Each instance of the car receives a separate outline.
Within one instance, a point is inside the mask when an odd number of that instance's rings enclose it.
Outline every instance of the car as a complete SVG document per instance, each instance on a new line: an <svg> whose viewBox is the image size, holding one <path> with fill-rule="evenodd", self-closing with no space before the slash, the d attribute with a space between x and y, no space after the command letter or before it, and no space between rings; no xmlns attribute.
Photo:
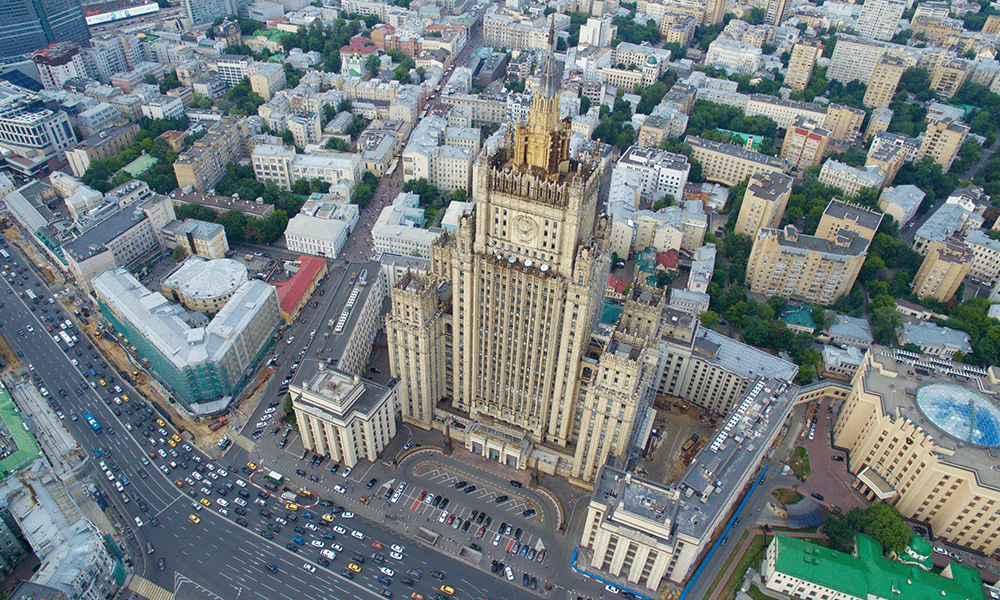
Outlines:
<svg viewBox="0 0 1000 600"><path fill-rule="evenodd" d="M405 552L405 548L398 544L394 544L390 546L391 550L395 552L401 553Z"/></svg>
<svg viewBox="0 0 1000 600"><path fill-rule="evenodd" d="M376 478L372 478L367 482L366 487L366 488L370 489L377 483L377 479Z"/></svg>
<svg viewBox="0 0 1000 600"><path fill-rule="evenodd" d="M372 543L372 547L378 550L380 550L384 548L383 544L377 541L373 541Z"/></svg>
<svg viewBox="0 0 1000 600"><path fill-rule="evenodd" d="M337 493L344 494L346 493L346 489L343 486L337 485L333 488Z"/></svg>
<svg viewBox="0 0 1000 600"><path fill-rule="evenodd" d="M454 589L450 586L446 585L442 585L440 588L441 592L445 594L450 595L454 594Z"/></svg>
<svg viewBox="0 0 1000 600"><path fill-rule="evenodd" d="M313 540L310 542L312 546L320 548L324 548L325 547L325 543L319 540Z"/></svg>
<svg viewBox="0 0 1000 600"><path fill-rule="evenodd" d="M205 498L201 498L199 501L201 504L207 507L209 507L211 506L211 502Z"/></svg>
<svg viewBox="0 0 1000 600"><path fill-rule="evenodd" d="M189 519L192 523L196 524L200 523L200 518L193 514L189 514Z"/></svg>
<svg viewBox="0 0 1000 600"><path fill-rule="evenodd" d="M307 571L311 573L315 573L316 571L316 567L308 563L303 563L302 568Z"/></svg>
<svg viewBox="0 0 1000 600"><path fill-rule="evenodd" d="M529 548L526 544L522 546L518 554L523 557L526 557L528 553Z"/></svg>
<svg viewBox="0 0 1000 600"><path fill-rule="evenodd" d="M812 494L811 492L811 496L817 500L822 501L820 502L824 501L824 496L821 494L817 492L813 492Z"/></svg>
<svg viewBox="0 0 1000 600"><path fill-rule="evenodd" d="M524 572L522 579L522 584L524 587L528 587L530 583L530 578L528 574Z"/></svg>
<svg viewBox="0 0 1000 600"><path fill-rule="evenodd" d="M279 571L278 567L276 565L270 564L266 564L268 565L265 565L267 569L273 573L278 573Z"/></svg>
<svg viewBox="0 0 1000 600"><path fill-rule="evenodd" d="M508 581L513 581L514 577L513 572L510 566L506 566L504 570L504 573Z"/></svg>
<svg viewBox="0 0 1000 600"><path fill-rule="evenodd" d="M383 554L379 553L376 552L371 555L371 559L377 563L382 564L384 564L385 560L385 556Z"/></svg>
<svg viewBox="0 0 1000 600"><path fill-rule="evenodd" d="M463 490L463 493L468 494L473 492L477 490L477 486L473 485L470 485Z"/></svg>
<svg viewBox="0 0 1000 600"><path fill-rule="evenodd" d="M391 569L387 567L380 567L380 572L385 575L389 577L395 576L394 575L394 571Z"/></svg>
<svg viewBox="0 0 1000 600"><path fill-rule="evenodd" d="M535 548L531 548L528 552L528 553L527 557L529 561L535 560L537 552Z"/></svg>
<svg viewBox="0 0 1000 600"><path fill-rule="evenodd" d="M392 597L392 592L387 589L382 588L384 589L380 590L380 595L384 597L384 598L391 599Z"/></svg>
<svg viewBox="0 0 1000 600"><path fill-rule="evenodd" d="M501 540L501 534L497 533L499 534L496 534L493 540L492 544L494 547L498 546Z"/></svg>
<svg viewBox="0 0 1000 600"><path fill-rule="evenodd" d="M342 568L339 572L340 575L348 579L353 579L354 577L354 572L346 568Z"/></svg>
<svg viewBox="0 0 1000 600"><path fill-rule="evenodd" d="M443 510L446 509L450 501L448 498L444 497L441 501L439 508Z"/></svg>
<svg viewBox="0 0 1000 600"><path fill-rule="evenodd" d="M530 588L533 590L537 590L537 578L533 575L530 580Z"/></svg>
<svg viewBox="0 0 1000 600"><path fill-rule="evenodd" d="M403 559L403 555L397 552L390 552L390 557L396 560L402 561Z"/></svg>
<svg viewBox="0 0 1000 600"><path fill-rule="evenodd" d="M430 575L436 579L441 580L443 580L445 576L445 573L441 571L436 570L432 571L431 571Z"/></svg>
<svg viewBox="0 0 1000 600"><path fill-rule="evenodd" d="M432 493L428 493L424 499L424 502L429 505L433 505L433 501L435 500L435 495Z"/></svg>
<svg viewBox="0 0 1000 600"><path fill-rule="evenodd" d="M619 594L620 590L616 587L609 584L605 586L605 590L612 594Z"/></svg>
<svg viewBox="0 0 1000 600"><path fill-rule="evenodd" d="M932 548L933 552L943 555L948 556L949 554L948 549L947 551L944 547L938 546L933 546Z"/></svg>
<svg viewBox="0 0 1000 600"><path fill-rule="evenodd" d="M351 533L352 537L357 538L355 539L364 540L365 536L362 532L355 530L354 529Z"/></svg>
<svg viewBox="0 0 1000 600"><path fill-rule="evenodd" d="M454 485L455 488L460 490L461 489L465 488L468 484L468 482L463 480L458 482Z"/></svg>
<svg viewBox="0 0 1000 600"><path fill-rule="evenodd" d="M360 573L362 568L353 562L348 565L348 569L356 573Z"/></svg>
<svg viewBox="0 0 1000 600"><path fill-rule="evenodd" d="M506 495L501 495L503 496L498 496L495 500L497 504L501 504L508 501L509 497Z"/></svg>
<svg viewBox="0 0 1000 600"><path fill-rule="evenodd" d="M333 530L338 533L342 535L346 535L346 529L343 527L338 525L333 527Z"/></svg>
<svg viewBox="0 0 1000 600"><path fill-rule="evenodd" d="M159 571L164 571L165 569L165 558L160 557L158 563Z"/></svg>
<svg viewBox="0 0 1000 600"><path fill-rule="evenodd" d="M538 513L537 512L534 508L529 508L522 512L522 516L528 518L529 518L533 516Z"/></svg>
<svg viewBox="0 0 1000 600"><path fill-rule="evenodd" d="M833 457L832 455L832 460L839 462L844 462L844 457L839 455L834 455Z"/></svg>
<svg viewBox="0 0 1000 600"><path fill-rule="evenodd" d="M354 512L346 511L340 514L341 517L347 519L353 519L355 516Z"/></svg>
<svg viewBox="0 0 1000 600"><path fill-rule="evenodd" d="M483 524L484 519L486 518L486 514L481 512L476 520L476 524L479 525Z"/></svg>
<svg viewBox="0 0 1000 600"><path fill-rule="evenodd" d="M522 488L523 484L519 481L515 480L510 480L509 483L512 487L518 488Z"/></svg>

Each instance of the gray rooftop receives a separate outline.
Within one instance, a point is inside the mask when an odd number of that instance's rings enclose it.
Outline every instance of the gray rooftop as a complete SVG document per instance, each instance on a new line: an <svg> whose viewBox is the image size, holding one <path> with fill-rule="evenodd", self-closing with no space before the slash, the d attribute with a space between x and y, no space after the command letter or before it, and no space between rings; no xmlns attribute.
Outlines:
<svg viewBox="0 0 1000 600"><path fill-rule="evenodd" d="M844 315L836 315L834 324L830 326L829 331L831 335L847 337L868 341L870 344L873 340L870 322L865 319L852 317Z"/></svg>
<svg viewBox="0 0 1000 600"><path fill-rule="evenodd" d="M904 213L908 213L922 202L926 195L921 189L913 185L906 184L893 187L889 187L884 190L880 200L897 205L903 209Z"/></svg>
<svg viewBox="0 0 1000 600"><path fill-rule="evenodd" d="M186 295L195 298L215 298L235 290L241 285L248 280L248 269L243 263L227 259L207 260L201 256L191 255L161 281L162 286L177 289Z"/></svg>
<svg viewBox="0 0 1000 600"><path fill-rule="evenodd" d="M748 160L768 165L786 170L790 170L790 164L787 160L767 155L735 145L708 140L692 135L685 136L685 143L701 148L712 151L719 152L744 160Z"/></svg>
<svg viewBox="0 0 1000 600"><path fill-rule="evenodd" d="M79 237L63 245L63 250L72 254L76 261L85 260L104 251L107 244L139 224L147 218L141 208L145 202L124 206L82 232Z"/></svg>
<svg viewBox="0 0 1000 600"><path fill-rule="evenodd" d="M187 219L183 222L176 220L172 221L163 228L177 236L186 236L190 234L196 239L205 241L209 241L221 232L224 232L224 225L193 219Z"/></svg>
<svg viewBox="0 0 1000 600"><path fill-rule="evenodd" d="M272 295L277 303L275 288L255 278L244 283L206 327L193 327L186 310L178 304L171 303L160 293L149 290L125 269L115 268L103 272L93 279L94 290L102 300L108 303L145 337L158 351L180 369L203 362L221 360L240 332L245 329Z"/></svg>
<svg viewBox="0 0 1000 600"><path fill-rule="evenodd" d="M880 223L884 214L857 205L846 203L837 199L832 199L824 211L824 215L828 215L838 219L852 221L861 227L874 231L878 229Z"/></svg>
<svg viewBox="0 0 1000 600"><path fill-rule="evenodd" d="M854 256L864 254L868 246L868 241L856 232L842 229L836 234L836 241L818 237L799 234L796 230L793 235L788 235L790 229L794 231L794 226L790 225L784 229L774 229L762 228L757 236L776 235L779 243L785 252L804 254L814 251L825 255L829 259Z"/></svg>
<svg viewBox="0 0 1000 600"><path fill-rule="evenodd" d="M748 188L755 197L768 200L774 202L782 195L790 191L794 181L793 177L781 173L767 172L762 172L752 175L749 181Z"/></svg>
<svg viewBox="0 0 1000 600"><path fill-rule="evenodd" d="M966 332L936 325L928 322L921 322L916 324L910 323L905 323L899 337L900 344L912 343L921 346L948 348L967 353L973 350L970 343L971 336Z"/></svg>
<svg viewBox="0 0 1000 600"><path fill-rule="evenodd" d="M796 375L799 369L796 365L764 351L742 343L709 329L699 325L695 333L694 344L695 352L700 358L748 380L758 376L791 381Z"/></svg>
<svg viewBox="0 0 1000 600"><path fill-rule="evenodd" d="M389 392L389 388L368 380L330 368L320 358L310 358L303 361L301 368L303 376L297 377L293 387L319 396L324 401L316 402L304 395L295 397L296 408L305 408L310 414L327 420L340 419L349 419L352 413L369 414Z"/></svg>
<svg viewBox="0 0 1000 600"><path fill-rule="evenodd" d="M917 229L915 237L925 239L929 241L942 241L963 228L968 221L977 221L982 224L982 217L970 212L958 204L946 203L932 215Z"/></svg>

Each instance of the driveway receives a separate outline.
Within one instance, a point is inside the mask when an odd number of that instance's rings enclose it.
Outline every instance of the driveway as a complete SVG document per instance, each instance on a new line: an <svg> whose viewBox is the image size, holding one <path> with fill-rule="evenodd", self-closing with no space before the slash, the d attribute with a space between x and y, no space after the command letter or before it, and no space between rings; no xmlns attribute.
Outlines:
<svg viewBox="0 0 1000 600"><path fill-rule="evenodd" d="M829 506L838 506L846 511L853 507L864 508L868 506L867 501L850 486L856 477L847 471L846 462L834 461L833 456L844 456L844 452L836 451L831 447L832 441L831 437L835 416L829 409L829 402L823 402L816 411L816 422L814 439L801 441L799 445L804 446L808 452L811 474L804 483L797 484L797 490L807 496L817 493L824 497L823 503Z"/></svg>

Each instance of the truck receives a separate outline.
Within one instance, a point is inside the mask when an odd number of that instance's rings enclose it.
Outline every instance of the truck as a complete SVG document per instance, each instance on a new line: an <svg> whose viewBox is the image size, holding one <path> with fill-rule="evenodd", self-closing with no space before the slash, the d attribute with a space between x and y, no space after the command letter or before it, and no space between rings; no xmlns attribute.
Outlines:
<svg viewBox="0 0 1000 600"><path fill-rule="evenodd" d="M699 434L693 434L684 444L682 447L682 451L685 452L689 451L695 444L699 438Z"/></svg>
<svg viewBox="0 0 1000 600"><path fill-rule="evenodd" d="M95 419L91 413L86 413L84 416L85 421L91 426L95 433L101 433L102 428L99 422Z"/></svg>
<svg viewBox="0 0 1000 600"><path fill-rule="evenodd" d="M59 332L59 337L65 342L67 346L71 348L75 346L75 340L69 335L64 331Z"/></svg>
<svg viewBox="0 0 1000 600"><path fill-rule="evenodd" d="M215 431L228 424L228 419L225 417L220 417L214 422L209 425L209 429L212 431Z"/></svg>
<svg viewBox="0 0 1000 600"><path fill-rule="evenodd" d="M293 503L298 501L298 495L293 492L283 492L280 497L287 503Z"/></svg>
<svg viewBox="0 0 1000 600"><path fill-rule="evenodd" d="M37 297L31 289L26 289L25 291L25 295L30 299L34 301Z"/></svg>

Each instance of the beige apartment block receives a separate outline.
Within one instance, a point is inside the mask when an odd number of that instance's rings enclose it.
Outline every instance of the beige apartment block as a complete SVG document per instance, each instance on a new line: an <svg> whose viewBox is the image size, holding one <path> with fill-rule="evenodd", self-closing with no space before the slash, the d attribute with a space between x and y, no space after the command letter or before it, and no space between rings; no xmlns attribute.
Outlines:
<svg viewBox="0 0 1000 600"><path fill-rule="evenodd" d="M874 238L884 216L880 213L856 204L846 202L836 199L832 199L826 208L817 227L815 236L831 240L842 230L848 230L856 232L863 238L871 242Z"/></svg>
<svg viewBox="0 0 1000 600"><path fill-rule="evenodd" d="M949 60L936 65L931 72L931 89L940 95L944 99L952 98L959 90L966 81L970 74L970 71L964 62L960 60Z"/></svg>
<svg viewBox="0 0 1000 600"><path fill-rule="evenodd" d="M304 449L330 458L352 468L361 460L375 462L396 433L395 408L395 389L390 389L371 381L330 368L323 359L305 359L301 368L298 382L288 388Z"/></svg>
<svg viewBox="0 0 1000 600"><path fill-rule="evenodd" d="M912 283L912 290L922 299L930 296L942 302L949 302L970 270L973 259L973 253L965 244L957 240L950 240L943 242L933 242L927 254Z"/></svg>
<svg viewBox="0 0 1000 600"><path fill-rule="evenodd" d="M663 16L660 23L660 30L665 44L672 43L676 43L683 47L687 46L693 41L699 18L695 15L678 12L666 12Z"/></svg>
<svg viewBox="0 0 1000 600"><path fill-rule="evenodd" d="M557 77L553 68L554 36L550 36L548 54L526 123L508 123L498 148L479 157L477 211L460 219L454 232L441 235L431 247L430 272L402 277L391 290L392 309L386 321L391 373L397 380L403 421L430 430L458 418L465 428L450 428L450 433L471 452L516 468L536 467L590 488L600 466L624 453L641 406L655 373L652 357L659 334L659 314L666 302L662 291L637 284L623 305L622 318L597 342L590 335L602 301L610 263L607 238L610 222L597 214L601 172L593 162L569 158L570 123L560 118ZM532 448L543 443L555 462L537 461Z"/></svg>
<svg viewBox="0 0 1000 600"><path fill-rule="evenodd" d="M846 230L839 232L833 240L800 234L792 224L782 229L761 229L755 238L747 268L747 284L752 292L768 296L778 295L790 300L826 305L833 304L841 296L850 291L864 261L869 241L854 231Z"/></svg>
<svg viewBox="0 0 1000 600"><path fill-rule="evenodd" d="M747 235L755 238L760 228L775 228L779 226L792 191L793 178L780 173L756 173L750 177L742 202L735 230L736 234Z"/></svg>
<svg viewBox="0 0 1000 600"><path fill-rule="evenodd" d="M803 171L820 164L830 138L830 132L822 128L815 122L802 117L797 117L787 129L782 146L781 157L788 160L794 170Z"/></svg>
<svg viewBox="0 0 1000 600"><path fill-rule="evenodd" d="M753 151L735 145L706 140L696 136L687 135L685 139L686 143L692 146L694 158L702 164L704 177L708 180L731 186L739 184L748 177L757 173L788 173L792 168L788 161Z"/></svg>
<svg viewBox="0 0 1000 600"><path fill-rule="evenodd" d="M183 188L189 185L193 187L194 191L203 192L212 188L218 180L222 178L229 163L236 162L245 155L245 140L249 135L247 118L240 116L226 116L210 129L207 135L194 143L192 147L180 155L173 165L179 188Z"/></svg>
<svg viewBox="0 0 1000 600"><path fill-rule="evenodd" d="M842 163L831 158L825 161L819 175L819 181L825 185L841 189L849 197L857 196L864 188L881 189L886 180L886 172L877 166L868 166L861 168Z"/></svg>
<svg viewBox="0 0 1000 600"><path fill-rule="evenodd" d="M896 146L889 146L887 145L877 149L871 149L866 158L865 167L876 167L885 173L882 185L885 186L891 185L902 166L906 161L907 156L906 152L903 148Z"/></svg>
<svg viewBox="0 0 1000 600"><path fill-rule="evenodd" d="M996 470L994 425L1000 418L993 398L1000 393L1000 372L996 366L982 368L878 346L871 347L853 380L852 390L843 404L833 429L833 446L847 450L847 469L858 478L853 485L871 501L883 501L895 505L904 518L928 524L939 539L989 557L1000 548L1000 521L994 517L1000 504L1000 471ZM985 428L975 424L991 424Z"/></svg>
<svg viewBox="0 0 1000 600"><path fill-rule="evenodd" d="M869 82L863 101L866 106L873 108L886 108L891 104L901 77L906 68L905 64L902 60L889 56L883 56L876 65Z"/></svg>
<svg viewBox="0 0 1000 600"><path fill-rule="evenodd" d="M819 40L804 40L794 44L785 78L785 84L793 91L802 91L807 88L817 59L821 56L825 46ZM770 1L768 7L770 11L771 3ZM777 1L784 4L784 0Z"/></svg>
<svg viewBox="0 0 1000 600"><path fill-rule="evenodd" d="M969 134L970 128L964 124L948 119L943 119L929 124L925 133L918 152L918 160L926 156L932 156L934 161L941 165L945 172L949 171L959 150Z"/></svg>
<svg viewBox="0 0 1000 600"><path fill-rule="evenodd" d="M860 131L866 115L865 111L857 108L832 103L827 108L826 116L822 122L822 127L830 132L830 138L834 140L840 140L853 141Z"/></svg>
<svg viewBox="0 0 1000 600"><path fill-rule="evenodd" d="M888 108L880 108L875 109L870 120L865 132L864 137L865 143L880 132L887 132L893 116L893 111Z"/></svg>

